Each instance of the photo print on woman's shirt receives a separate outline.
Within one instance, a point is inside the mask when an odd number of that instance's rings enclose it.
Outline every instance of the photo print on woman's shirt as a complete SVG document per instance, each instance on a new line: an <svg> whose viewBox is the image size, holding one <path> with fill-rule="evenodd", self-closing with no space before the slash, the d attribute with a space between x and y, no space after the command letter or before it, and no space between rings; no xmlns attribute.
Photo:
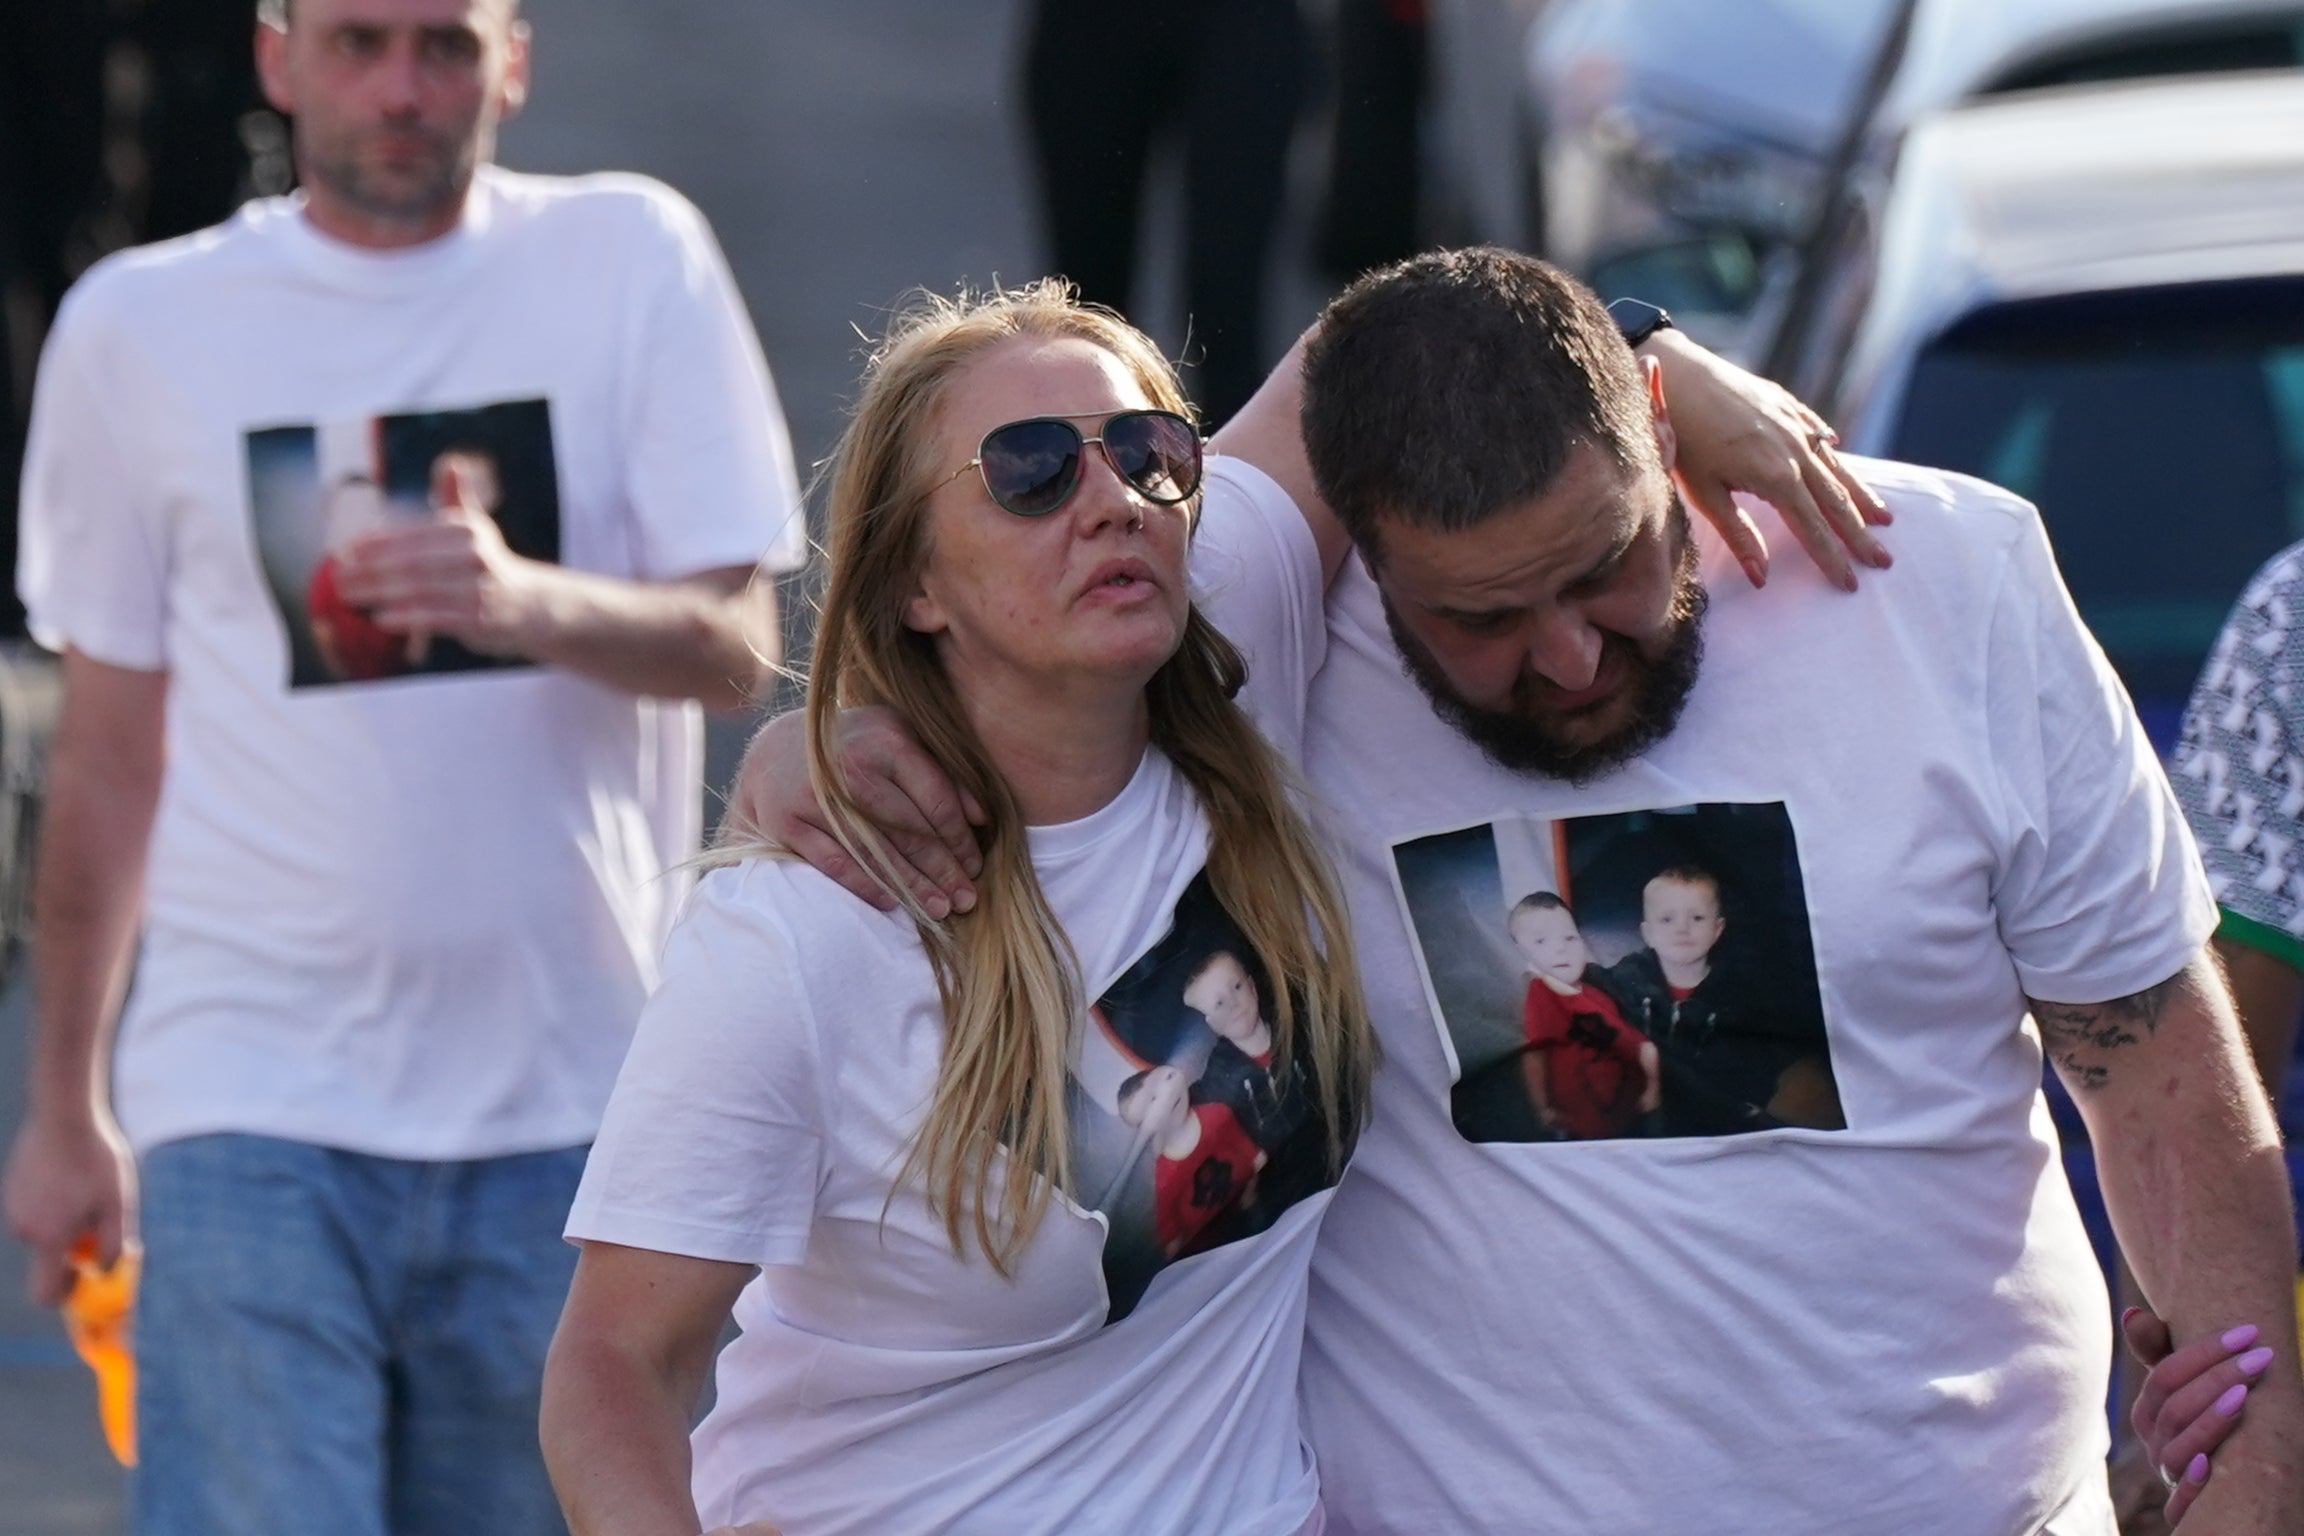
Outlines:
<svg viewBox="0 0 2304 1536"><path fill-rule="evenodd" d="M1451 1114L1465 1139L1485 1143L1719 1136L1790 1127L1846 1129L1821 1001L1796 839L1784 805L1709 803L1551 820L1512 815L1393 844L1394 873L1426 988L1454 1069Z"/></svg>
<svg viewBox="0 0 2304 1536"><path fill-rule="evenodd" d="M338 422L261 428L246 433L250 512L265 581L289 640L289 687L296 689L527 665L524 661L480 654L445 636L411 634L385 628L338 589L343 562L354 546L373 535L423 526L462 509L492 518L513 554L557 564L561 551L561 512L548 401L531 399L460 409L382 415Z"/></svg>
<svg viewBox="0 0 2304 1536"><path fill-rule="evenodd" d="M1289 1207L1337 1181L1328 1163L1328 1127L1305 1073L1275 1062L1273 990L1236 923L1216 899L1203 872L1180 897L1168 932L1101 994L1080 1037L1069 1083L1076 1203L1108 1219L1103 1258L1111 1323L1127 1315L1167 1265L1267 1231Z"/></svg>

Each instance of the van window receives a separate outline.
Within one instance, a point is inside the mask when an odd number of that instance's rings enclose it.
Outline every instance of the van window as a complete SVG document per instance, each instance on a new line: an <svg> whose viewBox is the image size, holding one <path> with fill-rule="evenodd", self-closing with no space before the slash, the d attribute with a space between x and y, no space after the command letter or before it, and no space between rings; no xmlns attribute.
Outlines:
<svg viewBox="0 0 2304 1536"><path fill-rule="evenodd" d="M2039 505L2074 599L2165 747L2207 651L2248 577L2273 553L2304 535L2304 277L2135 290L1992 306L1965 318L1925 349L1916 366L1892 441L1895 457L1993 479Z"/></svg>
<svg viewBox="0 0 2304 1536"><path fill-rule="evenodd" d="M2238 17L2144 33L2127 33L2022 63L1975 94L1984 95L2142 78L2304 66L2304 6L2290 18Z"/></svg>

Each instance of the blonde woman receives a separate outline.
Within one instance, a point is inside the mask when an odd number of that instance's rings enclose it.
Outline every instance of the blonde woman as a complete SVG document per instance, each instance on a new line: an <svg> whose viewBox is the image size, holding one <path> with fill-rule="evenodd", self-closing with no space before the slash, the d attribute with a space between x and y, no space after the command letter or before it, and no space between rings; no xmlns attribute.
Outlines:
<svg viewBox="0 0 2304 1536"><path fill-rule="evenodd" d="M1240 655L1192 606L1186 584L1202 452L1173 372L1137 331L1046 286L980 301L930 304L898 325L873 361L830 482L829 577L809 694L810 776L845 855L894 881L894 862L826 748L835 710L861 703L891 711L983 814L983 865L972 910L872 910L808 867L755 849L705 876L676 934L610 1107L568 1229L584 1249L545 1383L544 1446L573 1530L585 1533L1071 1531L1288 1536L1319 1527L1316 1479L1298 1430L1294 1388L1313 1234L1362 1122L1373 1053L1335 878L1289 797L1284 766L1239 705ZM1214 953L1230 954L1267 999L1274 1074L1310 1111L1266 1148L1197 1085L1220 1041L1184 992ZM689 1441L689 1415L730 1311L743 1332L719 1359L715 1407ZM1308 539L1285 495L1252 537Z"/></svg>

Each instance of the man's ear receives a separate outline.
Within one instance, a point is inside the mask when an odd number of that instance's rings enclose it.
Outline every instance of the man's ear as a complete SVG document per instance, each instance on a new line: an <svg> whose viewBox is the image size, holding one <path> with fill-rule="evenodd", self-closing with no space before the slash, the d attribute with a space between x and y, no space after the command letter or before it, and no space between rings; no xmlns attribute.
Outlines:
<svg viewBox="0 0 2304 1536"><path fill-rule="evenodd" d="M503 81L500 90L501 117L507 120L516 116L525 104L530 86L530 26L525 20L514 20L508 30L508 47Z"/></svg>
<svg viewBox="0 0 2304 1536"><path fill-rule="evenodd" d="M286 60L288 34L285 28L260 19L256 27L253 44L256 66L262 90L269 104L284 115L293 117L296 110Z"/></svg>
<svg viewBox="0 0 2304 1536"><path fill-rule="evenodd" d="M1643 357L1638 359L1643 368L1652 412L1652 422L1663 470L1668 474L1673 470L1676 460L1676 436L1670 422L1665 397L1662 367L1655 358Z"/></svg>

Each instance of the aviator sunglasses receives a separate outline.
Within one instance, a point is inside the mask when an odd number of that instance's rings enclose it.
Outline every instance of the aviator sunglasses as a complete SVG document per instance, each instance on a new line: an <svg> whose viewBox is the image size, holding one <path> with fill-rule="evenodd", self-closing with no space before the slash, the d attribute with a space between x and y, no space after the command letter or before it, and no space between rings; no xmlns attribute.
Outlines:
<svg viewBox="0 0 2304 1536"><path fill-rule="evenodd" d="M1163 410L1122 410L1106 417L1100 435L1087 436L1070 420L1059 417L1028 418L995 427L982 438L976 458L961 466L946 482L976 468L993 502L1014 515L1035 518L1055 512L1069 500L1081 481L1086 450L1092 444L1100 450L1116 475L1140 496L1161 506L1182 503L1199 491L1202 477L1202 442L1193 424L1180 414Z"/></svg>

